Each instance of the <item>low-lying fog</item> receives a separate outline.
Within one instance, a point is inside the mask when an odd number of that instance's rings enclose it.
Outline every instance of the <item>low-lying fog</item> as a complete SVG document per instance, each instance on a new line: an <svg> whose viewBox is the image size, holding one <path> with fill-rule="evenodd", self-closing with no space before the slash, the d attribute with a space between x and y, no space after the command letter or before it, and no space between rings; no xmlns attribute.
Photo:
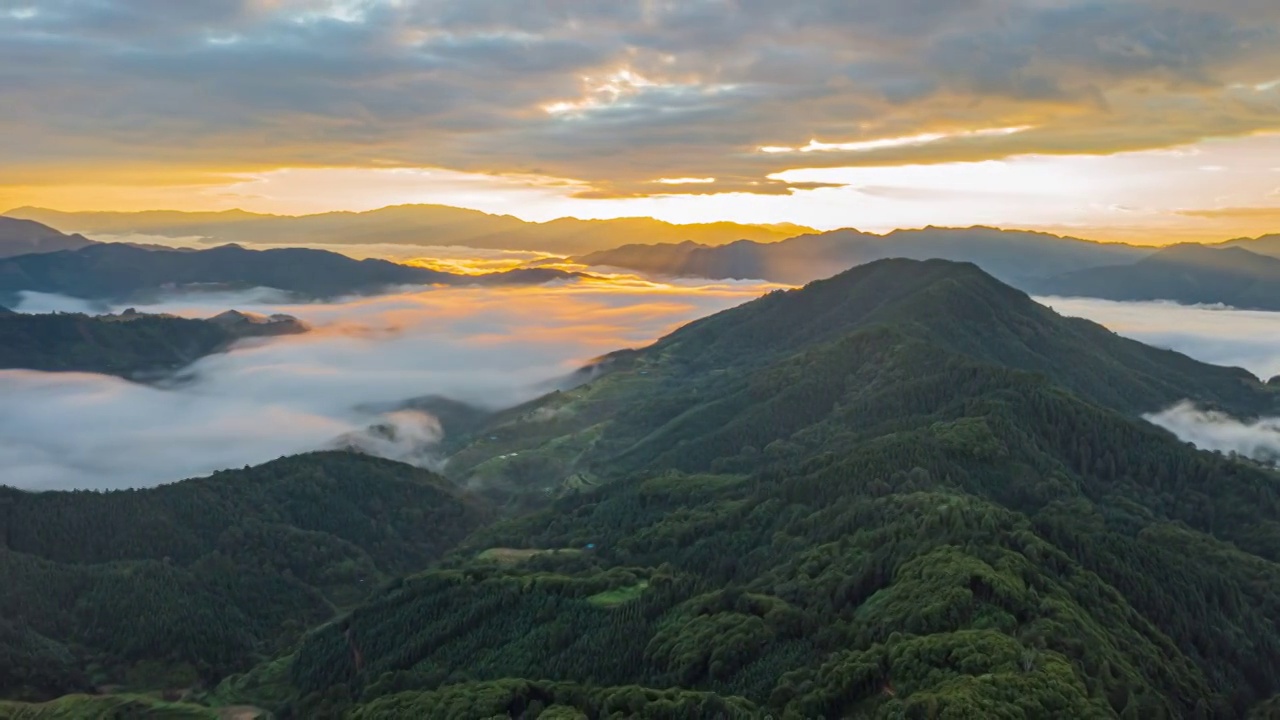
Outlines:
<svg viewBox="0 0 1280 720"><path fill-rule="evenodd" d="M196 362L172 382L150 387L103 375L0 371L0 484L36 489L142 487L262 462L284 455L332 446L338 437L360 434L374 423L391 423L399 430L396 442L362 436L372 452L430 467L435 461L429 449L439 430L431 418L416 412L392 412L396 402L436 394L496 409L535 397L592 358L616 349L643 345L685 322L749 300L774 287L760 283L698 282L655 284L627 277L607 282L585 281L533 288L427 289L320 304L288 305L274 291L185 296L137 309L205 318L230 308L269 314L279 311L300 317L314 328L308 334L252 341ZM1178 306L1170 303L1123 303L1086 299L1041 298L1062 314L1091 318L1125 335L1214 363L1242 366L1265 378L1280 372L1280 314ZM1268 420L1247 423L1183 405L1155 412L1147 418L1204 447L1268 458L1280 452L1280 423ZM24 312L92 311L86 303L65 297L30 295L17 309Z"/></svg>
<svg viewBox="0 0 1280 720"><path fill-rule="evenodd" d="M273 291L189 296L136 309L205 318L229 308L265 313L283 312L299 317L314 328L307 334L246 342L230 352L201 358L168 387L151 387L101 375L0 370L0 484L36 489L147 486L329 446L339 437L388 420L398 426L401 442L378 445L380 454L429 466L423 443L434 431L431 420L415 413L386 414L388 404L432 394L496 408L533 398L594 357L616 349L644 345L685 322L746 301L770 288L756 283L655 284L620 280L608 284L582 282L532 288L480 289L430 289L323 304L287 305ZM28 297L17 309L24 312L87 311L84 301L45 295Z"/></svg>
<svg viewBox="0 0 1280 720"><path fill-rule="evenodd" d="M1280 375L1280 313L1231 309L1218 306L1185 306L1170 302L1120 302L1087 298L1037 298L1061 314L1087 318L1103 324L1118 333L1154 346L1172 349L1206 362L1245 368L1264 380ZM1154 410L1143 417L1201 448L1237 454L1274 463L1280 456L1280 418L1239 419L1183 402L1168 408Z"/></svg>

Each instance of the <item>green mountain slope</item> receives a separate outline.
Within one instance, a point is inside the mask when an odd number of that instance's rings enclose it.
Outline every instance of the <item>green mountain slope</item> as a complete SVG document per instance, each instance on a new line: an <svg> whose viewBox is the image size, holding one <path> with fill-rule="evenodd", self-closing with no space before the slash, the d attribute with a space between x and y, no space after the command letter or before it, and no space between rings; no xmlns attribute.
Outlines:
<svg viewBox="0 0 1280 720"><path fill-rule="evenodd" d="M204 701L269 708L284 718L758 718L913 717L1232 718L1267 715L1280 686L1280 474L1256 463L1197 450L1139 416L1185 396L1244 415L1273 411L1276 395L1251 376L1124 340L1093 324L1059 317L969 264L881 261L693 323L644 350L616 353L584 373L586 383L486 419L433 398L472 431L446 466L455 479L507 506L492 522L437 478L420 473L433 492L424 502L390 489L404 466L339 454L312 455L140 493L19 495L27 522L4 527L12 590L0 592L0 614L22 622L2 631L32 660L6 676L33 695L80 682L103 666L155 682L154 661L176 676L242 669L255 653L275 655L223 680ZM399 575L365 596L349 580L365 568ZM222 530L241 511L274 530ZM341 611L310 609L293 580ZM203 598L211 586L231 601L218 616ZM57 573L95 574L92 595ZM278 524L307 536L273 541Z"/></svg>
<svg viewBox="0 0 1280 720"><path fill-rule="evenodd" d="M0 690L7 696L41 697L88 688L87 683L122 683L149 689L215 679L285 646L303 629L358 601L389 576L422 568L483 522L485 511L433 474L389 461L343 453L314 453L145 490L29 493L0 487L0 567L6 580L0 587L0 636L13 638L0 658Z"/></svg>
<svg viewBox="0 0 1280 720"><path fill-rule="evenodd" d="M193 704L167 701L144 695L96 695L80 694L68 696L44 703L0 702L0 720L98 720L102 718L127 718L131 720L225 720L220 714L208 708Z"/></svg>
<svg viewBox="0 0 1280 720"><path fill-rule="evenodd" d="M1143 404L1189 394L1237 408L1266 407L1273 397L1253 379L1121 340L1095 326L1059 318L968 265L893 260L692 323L646 350L615 355L585 385L501 415L449 464L476 485L499 482L523 500L511 509L544 506L481 528L437 566L394 583L341 618L309 632L292 652L222 684L219 697L273 706L287 717L519 717L533 708L567 717L1242 717L1280 691L1280 475L1261 466L1197 450L1136 417Z"/></svg>
<svg viewBox="0 0 1280 720"><path fill-rule="evenodd" d="M1240 247L1217 248L1198 245L1178 245L1163 250L1134 264L1096 268L1055 276L1033 285L1036 292L1052 295L1097 297L1118 300L1170 300L1185 304L1223 304L1246 309L1280 310L1280 259L1254 253Z"/></svg>
<svg viewBox="0 0 1280 720"><path fill-rule="evenodd" d="M696 438L738 433L740 445L708 451L702 464L680 460L683 469L709 469L712 461L728 462L723 452L747 446L760 451L774 441L789 442L793 434L859 396L881 392L903 399L905 387L918 382L907 368L918 358L931 353L1031 372L1090 401L1136 417L1186 399L1248 417L1271 412L1280 398L1246 371L1213 366L1125 339L1092 322L1062 317L972 266L940 261L887 260L865 265L799 290L774 292L756 301L691 323L644 350L616 353L600 363L600 375L581 386L496 416L472 443L459 446L448 467L455 477L500 487L536 485L539 493L626 471L663 467L669 458L686 457ZM849 362L853 352L881 359L875 364L862 366Z"/></svg>
<svg viewBox="0 0 1280 720"><path fill-rule="evenodd" d="M136 313L96 317L78 314L23 314L0 311L0 369L91 372L134 378L178 368L206 355L224 350L237 340L247 336L282 330L298 332L304 329L296 323L274 325L225 322Z"/></svg>

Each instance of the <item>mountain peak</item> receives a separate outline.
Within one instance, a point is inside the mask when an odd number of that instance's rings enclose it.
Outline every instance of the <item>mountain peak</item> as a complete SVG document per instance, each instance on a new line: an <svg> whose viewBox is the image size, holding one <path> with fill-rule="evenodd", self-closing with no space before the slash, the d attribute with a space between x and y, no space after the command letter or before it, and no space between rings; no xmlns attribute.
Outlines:
<svg viewBox="0 0 1280 720"><path fill-rule="evenodd" d="M1242 369L1207 366L1172 351L1158 350L1121 337L1092 322L1062 316L968 262L896 259L877 260L795 290L773 292L752 302L687 325L656 344L653 348L697 369L761 364L874 328L929 343L938 349L995 365L1050 375L1060 384L1107 406L1128 411L1153 409L1185 397L1182 383L1169 380L1183 375L1199 377L1201 387L1212 387L1205 401L1254 402L1257 379Z"/></svg>
<svg viewBox="0 0 1280 720"><path fill-rule="evenodd" d="M14 217L0 216L0 258L28 254L43 253L78 249L93 245L92 241L80 235L69 235L36 221Z"/></svg>

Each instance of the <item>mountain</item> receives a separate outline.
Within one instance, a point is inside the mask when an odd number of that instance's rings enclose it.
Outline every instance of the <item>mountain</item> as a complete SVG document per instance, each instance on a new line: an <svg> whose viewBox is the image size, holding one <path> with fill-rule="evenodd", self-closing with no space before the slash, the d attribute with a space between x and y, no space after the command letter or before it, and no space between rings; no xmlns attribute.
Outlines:
<svg viewBox="0 0 1280 720"><path fill-rule="evenodd" d="M201 236L214 243L273 244L367 244L388 243L433 246L455 245L513 250L535 250L564 253L585 253L631 242L676 242L688 240L717 245L742 239L773 242L813 230L798 225L746 225L727 222L679 225L647 218L600 220L559 219L541 223L527 222L514 217L440 205L401 205L365 212L335 212L295 217L257 214L240 211L190 213L173 211L70 213L31 207L16 208L4 214L92 234L147 234L172 237Z"/></svg>
<svg viewBox="0 0 1280 720"><path fill-rule="evenodd" d="M422 398L465 434L445 466L453 483L393 463L340 454L310 455L147 491L19 495L22 524L0 526L11 559L0 588L0 647L13 649L7 675L31 695L79 688L86 675L136 677L124 690L179 686L266 658L187 699L212 707L254 705L288 718L754 718L917 717L1266 718L1280 700L1280 473L1256 461L1199 450L1141 417L1185 397L1245 417L1274 414L1279 396L1243 370L1214 367L1121 338L1089 322L1061 317L969 263L885 259L691 323L647 348L612 353L578 375L581 384L489 416L440 398ZM126 581L54 582L59 573L117 572L120 563L138 564ZM391 578L368 593L351 592L370 565ZM282 583L311 586L338 609L325 611ZM396 482L407 471L429 489L420 498ZM337 536L367 553L311 535L278 526Z"/></svg>
<svg viewBox="0 0 1280 720"><path fill-rule="evenodd" d="M307 326L296 318L285 314L275 314L268 316L234 310L229 310L209 318L209 322L222 326L239 337L262 336L273 336L304 333L308 330ZM129 315L127 310L123 315Z"/></svg>
<svg viewBox="0 0 1280 720"><path fill-rule="evenodd" d="M1280 258L1280 234L1270 234L1254 238L1238 238L1221 243L1218 247L1238 247L1257 254Z"/></svg>
<svg viewBox="0 0 1280 720"><path fill-rule="evenodd" d="M106 492L26 492L0 487L0 562L6 582L0 584L0 691L7 696L33 700L110 683L153 688L185 687L243 669L262 656L286 648L301 631L358 602L390 576L416 570L429 563L484 521L486 511L433 473L366 456L330 452L298 456L149 489Z"/></svg>
<svg viewBox="0 0 1280 720"><path fill-rule="evenodd" d="M241 312L234 315L247 318L244 322L233 322L234 317L225 313L209 320L126 312L116 315L92 316L62 313L41 315L0 312L0 369L25 369L51 372L60 371L93 372L137 379L180 368L203 356L224 350L236 341L246 337L305 332L306 328L294 318L282 315L269 322L252 322Z"/></svg>
<svg viewBox="0 0 1280 720"><path fill-rule="evenodd" d="M78 250L17 257L0 261L0 301L15 302L21 292L55 293L74 297L117 302L145 299L161 292L184 289L243 289L268 286L306 298L324 298L381 291L398 285L538 283L575 275L550 268L472 276L454 274L375 259L357 260L329 251L292 248L257 251L230 244L197 252L147 250L123 244L104 243Z"/></svg>
<svg viewBox="0 0 1280 720"><path fill-rule="evenodd" d="M508 517L475 531L437 565L390 584L338 620L315 628L287 653L222 682L209 699L269 706L285 717L413 718L490 717L1170 717L1236 718L1267 711L1280 687L1280 474L1258 464L1198 450L1138 416L1184 395L1242 412L1274 412L1275 396L1245 372L1213 367L1122 339L1091 323L1059 317L969 264L895 260L877 262L692 323L648 348L613 354L587 373L590 382L495 416L446 465L454 478L488 494L538 498L507 505Z"/></svg>
<svg viewBox="0 0 1280 720"><path fill-rule="evenodd" d="M0 216L0 258L35 253L43 253L64 250L78 250L94 243L80 235L67 235L35 221Z"/></svg>
<svg viewBox="0 0 1280 720"><path fill-rule="evenodd" d="M1280 258L1257 254L1238 246L1221 248L1194 244L1183 244L1166 248L1136 263L1095 268L1056 275L1034 284L1035 292L1047 295L1096 297L1124 301L1169 300L1185 304L1223 304L1246 309L1280 310Z"/></svg>
<svg viewBox="0 0 1280 720"><path fill-rule="evenodd" d="M630 245L580 256L574 259L586 265L609 266L662 275L771 280L785 283L800 284L835 274L858 264L894 257L922 260L934 258L975 263L996 277L1014 285L1055 273L1121 263L1148 255L1154 250L1119 244L1107 244L1047 234L982 227L958 229L932 227L918 230L898 230L882 236L850 230L804 235L776 243L738 242L716 248L695 243Z"/></svg>

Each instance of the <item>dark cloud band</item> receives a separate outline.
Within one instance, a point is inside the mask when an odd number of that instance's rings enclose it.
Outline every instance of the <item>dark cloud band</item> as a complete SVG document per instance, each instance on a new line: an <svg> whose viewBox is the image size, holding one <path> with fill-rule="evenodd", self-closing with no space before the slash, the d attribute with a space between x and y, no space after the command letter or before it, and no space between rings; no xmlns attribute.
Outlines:
<svg viewBox="0 0 1280 720"><path fill-rule="evenodd" d="M716 183L662 187L661 192L787 192L770 174L790 168L991 158L1017 153L1116 152L1279 128L1280 6L1269 0L1059 0L852 0L779 3L763 0L608 3L449 0L3 0L0 8L0 155L15 173L71 164L152 163L181 168L299 166L436 166L476 172L541 174L587 181L599 198L651 194L659 177L715 177ZM760 152L760 147L804 147L812 141L858 148L796 155ZM943 136L925 145L858 146L864 141L924 134ZM1031 128L1012 135L975 137L963 133L1018 125Z"/></svg>

